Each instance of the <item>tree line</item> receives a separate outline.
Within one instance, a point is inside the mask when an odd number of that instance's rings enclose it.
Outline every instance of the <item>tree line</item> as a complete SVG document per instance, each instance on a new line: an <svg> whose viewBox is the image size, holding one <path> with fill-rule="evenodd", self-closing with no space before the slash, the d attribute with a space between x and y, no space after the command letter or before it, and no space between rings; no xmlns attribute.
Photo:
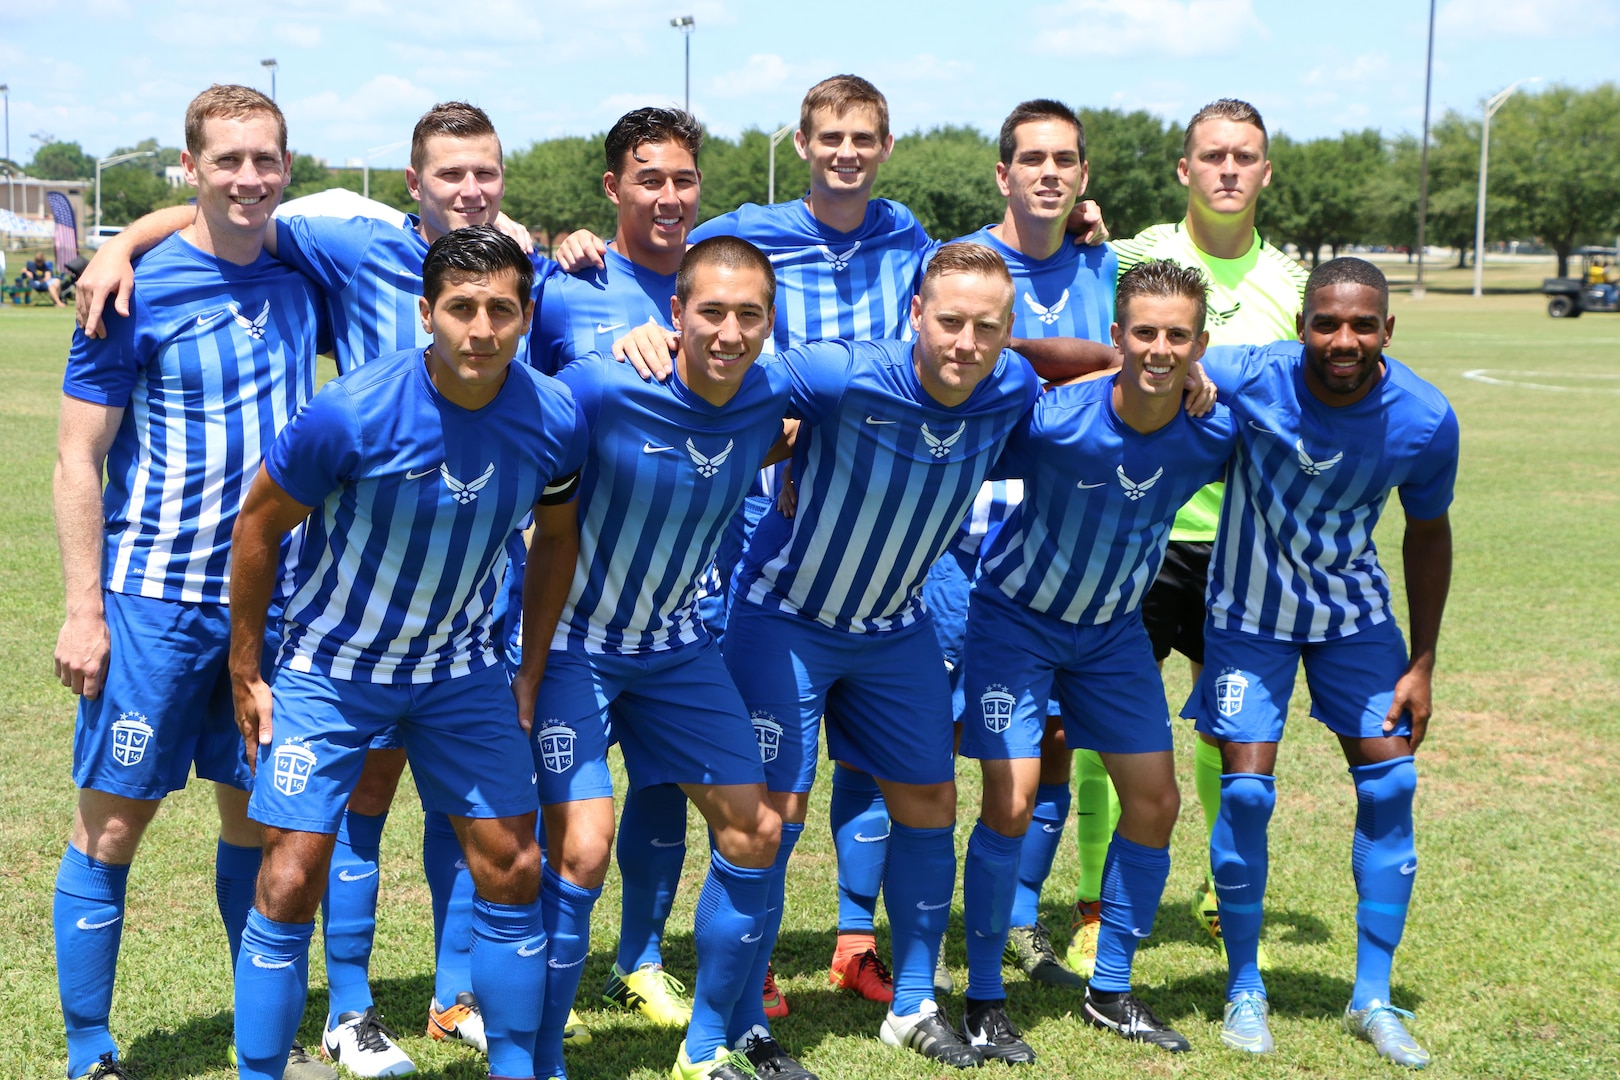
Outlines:
<svg viewBox="0 0 1620 1080"><path fill-rule="evenodd" d="M1612 241L1620 227L1620 87L1607 82L1587 91L1560 85L1511 98L1492 120L1486 241L1538 241L1556 252L1562 276L1575 246ZM1259 205L1258 228L1272 243L1293 245L1314 260L1320 250L1371 244L1409 249L1416 244L1421 146L1417 137L1368 129L1305 141L1274 132L1271 144L1273 183ZM1101 203L1113 234L1127 237L1152 224L1180 218L1187 198L1175 175L1184 135L1180 124L1140 110L1082 109L1091 179L1089 195ZM961 236L1001 217L1003 202L993 181L997 150L994 138L964 125L900 135L874 193L906 203L934 237ZM505 211L548 237L586 227L604 236L614 230L613 209L602 194L602 135L545 139L508 154ZM1452 110L1431 131L1427 241L1455 249L1463 266L1474 242L1481 118ZM708 136L700 160L704 181L700 220L767 198L769 135L752 128L736 139ZM103 221L117 225L189 197L189 188L171 189L163 179L164 165L178 164L180 152L149 139L123 150L155 150L158 154L103 171ZM48 179L90 178L96 161L75 142L41 146L26 171ZM312 156L296 154L287 198L339 185L361 190L360 171L329 169ZM785 141L776 149L776 194L779 201L801 194L808 186L808 167ZM371 195L400 209L412 209L402 170L372 170Z"/></svg>

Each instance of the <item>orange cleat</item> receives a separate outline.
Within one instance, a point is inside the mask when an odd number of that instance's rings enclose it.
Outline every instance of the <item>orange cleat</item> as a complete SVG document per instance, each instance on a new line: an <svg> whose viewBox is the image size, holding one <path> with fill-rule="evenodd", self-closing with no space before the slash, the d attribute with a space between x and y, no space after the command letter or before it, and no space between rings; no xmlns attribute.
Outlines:
<svg viewBox="0 0 1620 1080"><path fill-rule="evenodd" d="M773 967L768 964L762 991L764 1011L767 1017L773 1019L779 1019L785 1017L789 1014L789 1007L786 998L779 990L776 984Z"/></svg>
<svg viewBox="0 0 1620 1080"><path fill-rule="evenodd" d="M887 1004L893 1002L893 985L892 976L876 952L874 939L868 935L840 935L828 975L828 982L837 988L851 991L869 1000Z"/></svg>

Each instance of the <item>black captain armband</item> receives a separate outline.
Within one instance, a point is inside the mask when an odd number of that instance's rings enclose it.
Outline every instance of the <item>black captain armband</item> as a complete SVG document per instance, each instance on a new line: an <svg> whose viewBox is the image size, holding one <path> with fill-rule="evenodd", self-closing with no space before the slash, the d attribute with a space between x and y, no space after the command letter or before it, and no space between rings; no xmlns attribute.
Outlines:
<svg viewBox="0 0 1620 1080"><path fill-rule="evenodd" d="M559 505L569 501L576 495L580 482L580 472L576 471L563 478L555 480L544 489L538 501L539 505Z"/></svg>

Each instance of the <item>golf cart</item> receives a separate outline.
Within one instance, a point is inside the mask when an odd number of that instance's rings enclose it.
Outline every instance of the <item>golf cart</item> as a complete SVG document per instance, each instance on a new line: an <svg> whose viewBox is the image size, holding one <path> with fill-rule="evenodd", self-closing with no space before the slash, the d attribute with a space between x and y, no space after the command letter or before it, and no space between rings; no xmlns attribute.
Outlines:
<svg viewBox="0 0 1620 1080"><path fill-rule="evenodd" d="M1579 277L1546 278L1541 291L1548 296L1547 309L1549 316L1555 318L1576 317L1585 312L1620 312L1620 264L1616 264L1617 248L1588 246L1576 249L1573 254L1580 257L1581 271ZM1606 257L1609 271L1604 282L1595 283L1590 282L1590 271L1595 261Z"/></svg>

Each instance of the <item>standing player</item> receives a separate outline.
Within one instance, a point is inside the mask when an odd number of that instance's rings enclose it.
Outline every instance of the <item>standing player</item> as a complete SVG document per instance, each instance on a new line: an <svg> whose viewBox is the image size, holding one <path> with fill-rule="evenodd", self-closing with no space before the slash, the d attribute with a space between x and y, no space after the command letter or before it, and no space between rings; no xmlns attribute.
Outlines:
<svg viewBox="0 0 1620 1080"><path fill-rule="evenodd" d="M1402 932L1417 867L1411 811L1417 776L1413 755L1427 731L1437 641L1450 580L1452 549L1448 515L1459 456L1457 418L1441 393L1384 352L1393 330L1385 277L1366 261L1345 257L1324 263L1309 275L1296 343L1212 351L1209 373L1224 390L1233 390L1242 441L1227 475L1227 494L1212 562L1205 640L1207 663L1183 714L1216 743L1223 760L1220 807L1209 845L1229 966L1223 1042L1257 1054L1272 1049L1265 987L1256 961L1268 864L1267 827L1275 800L1274 763L1297 667L1304 662L1314 715L1339 737L1356 791L1357 809L1352 864L1358 894L1356 978L1344 1019L1347 1028L1396 1063L1416 1068L1428 1062L1390 1001L1390 969ZM1410 656L1390 610L1389 586L1371 539L1390 489L1398 489L1407 520L1403 550L1412 648Z"/></svg>
<svg viewBox="0 0 1620 1080"><path fill-rule="evenodd" d="M234 536L232 677L242 735L257 754L259 776L250 811L265 827L265 860L236 971L237 1043L244 1077L274 1077L304 1009L309 942L340 820L374 734L398 726L427 809L451 816L475 882L471 986L482 1007L492 1077L530 1077L547 950L540 915L535 779L528 771L518 713L491 639L491 610L507 537L533 507L537 528L530 558L529 630L540 639L555 620L572 568L575 540L572 498L584 452L585 429L567 389L512 359L530 326L533 267L516 243L485 225L441 236L426 253L420 311L433 343L380 357L327 385L277 439L250 494ZM273 690L260 675L260 643L283 535L305 525L293 567ZM527 653L520 678L538 679L545 652Z"/></svg>
<svg viewBox="0 0 1620 1080"><path fill-rule="evenodd" d="M168 792L182 788L194 761L199 779L214 780L222 828L216 855L216 890L234 965L260 864L260 830L246 819L250 776L232 720L226 666L229 633L230 533L263 450L312 393L321 314L318 295L302 276L263 254L263 241L290 169L284 119L272 101L244 86L213 86L187 107L182 167L198 198L182 229L141 259L133 272L142 292L132 310L110 317L102 339L76 333L65 376L54 494L68 608L54 656L57 676L81 697L75 736L74 780L80 791L72 836L58 873L53 912L59 985L67 1032L68 1076L125 1077L108 1024L125 908L125 885L141 837ZM299 1080L335 1075L283 1045L277 1063Z"/></svg>
<svg viewBox="0 0 1620 1080"><path fill-rule="evenodd" d="M295 218L279 221L266 235L266 249L320 285L336 335L334 354L341 374L377 356L429 342L419 314L423 260L430 244L455 228L498 223L506 232L523 232L498 214L504 185L502 146L490 120L480 108L461 102L435 104L414 126L406 182L421 211L400 227L377 219ZM409 1061L376 1012L367 976L375 928L381 835L407 756L393 732L379 733L341 823L323 912L330 1009L323 1044L359 1076L380 1075ZM481 1015L469 988L472 885L456 835L444 815L428 813L424 820L423 859L433 907L437 965L426 1033L435 1039L454 1038L484 1049ZM104 296L113 290L120 305L128 294L126 259L179 227L182 207L148 214L101 248L90 268L94 276L80 293L87 334L95 332ZM536 292L548 268L536 273ZM519 357L526 355L528 340L519 343Z"/></svg>
<svg viewBox="0 0 1620 1080"><path fill-rule="evenodd" d="M1305 275L1296 262L1262 239L1255 227L1258 199L1271 178L1267 135L1261 115L1246 102L1223 98L1199 110L1188 122L1177 176L1188 191L1187 216L1180 222L1153 226L1132 239L1112 242L1122 273L1146 259L1167 259L1203 272L1209 285L1208 324L1211 345L1259 345L1294 337ZM1203 664L1204 592L1223 488L1218 482L1197 493L1177 516L1164 562L1142 606L1143 618L1160 664L1174 648L1189 658L1195 681ZM1091 963L1101 916L1097 904L1104 850L1098 841L1107 834L1109 793L1097 755L1081 752L1078 764L1081 775L1078 815L1081 874L1068 959L1079 970ZM1220 760L1212 742L1201 735L1195 746L1195 781L1207 828L1212 826L1219 801ZM1209 878L1194 901L1194 915L1220 944L1221 932L1213 880Z"/></svg>
<svg viewBox="0 0 1620 1080"><path fill-rule="evenodd" d="M1024 478L1024 499L988 541L969 605L962 754L981 759L984 783L981 815L970 840L963 873L970 982L962 1032L988 1056L1019 1063L1035 1057L1005 1016L1000 957L1023 872L1020 865L1042 770L1039 758L1050 697L1056 692L1070 744L1101 753L1120 794L1121 815L1107 855L1098 959L1086 990L1084 1016L1093 1024L1171 1051L1186 1051L1189 1043L1131 994L1131 966L1138 939L1149 935L1169 869L1169 839L1179 810L1168 709L1138 605L1161 560L1174 513L1190 493L1222 473L1236 439L1231 411L1221 405L1197 421L1182 415L1181 396L1188 372L1204 351L1205 288L1200 273L1163 260L1140 264L1120 279L1113 338L1124 365L1115 377L1055 389L1040 397L1027 427L1015 433L997 471Z"/></svg>

